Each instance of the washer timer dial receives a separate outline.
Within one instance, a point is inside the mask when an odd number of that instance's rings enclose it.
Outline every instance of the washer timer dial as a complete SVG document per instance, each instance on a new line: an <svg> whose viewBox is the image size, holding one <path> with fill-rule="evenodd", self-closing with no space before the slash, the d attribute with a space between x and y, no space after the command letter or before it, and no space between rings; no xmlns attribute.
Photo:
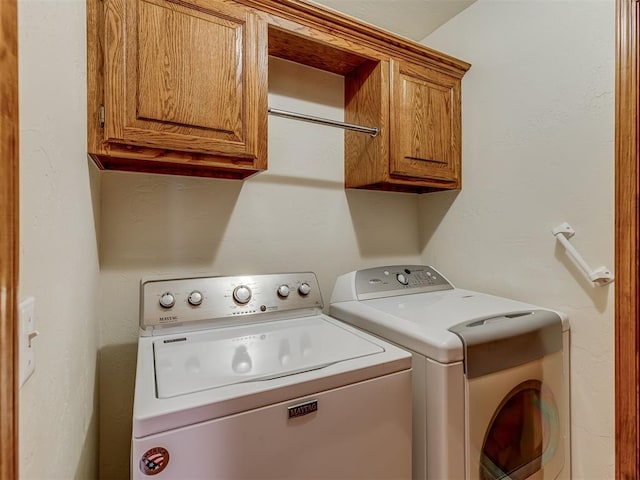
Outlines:
<svg viewBox="0 0 640 480"><path fill-rule="evenodd" d="M193 306L198 306L202 303L203 299L203 296L201 292L197 290L194 290L189 294L188 299L188 303Z"/></svg>
<svg viewBox="0 0 640 480"><path fill-rule="evenodd" d="M290 290L288 285L284 284L283 284L278 287L277 292L278 296L285 298L289 296Z"/></svg>
<svg viewBox="0 0 640 480"><path fill-rule="evenodd" d="M168 292L164 292L161 296L159 300L160 305L164 308L170 308L174 306L175 304L175 297L172 293Z"/></svg>
<svg viewBox="0 0 640 480"><path fill-rule="evenodd" d="M245 304L249 302L252 296L251 290L248 286L244 285L238 285L233 291L233 297L235 301L241 304Z"/></svg>

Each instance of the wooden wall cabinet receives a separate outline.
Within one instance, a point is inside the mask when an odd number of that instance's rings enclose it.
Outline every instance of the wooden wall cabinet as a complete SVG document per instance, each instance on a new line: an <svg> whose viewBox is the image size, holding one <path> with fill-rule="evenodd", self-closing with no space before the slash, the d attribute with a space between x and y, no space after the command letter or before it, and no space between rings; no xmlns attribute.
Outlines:
<svg viewBox="0 0 640 480"><path fill-rule="evenodd" d="M461 187L461 80L469 64L304 0L88 0L88 51L89 153L101 168L232 178L243 178L267 168L267 56L271 55L342 75L345 79L345 122L381 129L377 136L347 131L345 135L345 187L422 192Z"/></svg>
<svg viewBox="0 0 640 480"><path fill-rule="evenodd" d="M267 105L267 26L249 9L236 3L216 0L200 0L173 2L162 0L89 0L88 24L90 41L89 90L89 152L100 167L112 169L237 178L244 178L267 167L266 125Z"/></svg>
<svg viewBox="0 0 640 480"><path fill-rule="evenodd" d="M346 77L345 102L345 118L350 122L382 126L380 134L373 138L350 132L346 132L345 155L345 187L350 188L359 188L414 192L428 192L437 190L461 188L461 78L423 65L391 59L360 69L355 75Z"/></svg>
<svg viewBox="0 0 640 480"><path fill-rule="evenodd" d="M420 188L460 188L461 158L461 107L460 80L433 70L414 64L393 61L392 70L390 111L391 117L390 127L391 145L389 167L390 182L402 182L406 179L416 179L413 183Z"/></svg>

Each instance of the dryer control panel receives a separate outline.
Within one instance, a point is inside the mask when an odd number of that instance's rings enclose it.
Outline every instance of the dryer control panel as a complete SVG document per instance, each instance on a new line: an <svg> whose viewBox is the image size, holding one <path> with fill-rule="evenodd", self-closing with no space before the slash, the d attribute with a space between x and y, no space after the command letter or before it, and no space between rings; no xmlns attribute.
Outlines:
<svg viewBox="0 0 640 480"><path fill-rule="evenodd" d="M305 310L315 314L322 309L322 301L318 282L314 272L267 274L238 276L220 276L162 279L142 279L140 291L140 326L142 330L150 332L156 329L196 322L200 324L205 321L220 326L240 322L239 317L251 317L252 321L258 321L262 318L271 319L275 313L279 315L295 311L298 316Z"/></svg>
<svg viewBox="0 0 640 480"><path fill-rule="evenodd" d="M355 273L355 287L357 296L359 300L392 296L452 289L453 285L437 271L432 267L424 265L394 265L360 270Z"/></svg>

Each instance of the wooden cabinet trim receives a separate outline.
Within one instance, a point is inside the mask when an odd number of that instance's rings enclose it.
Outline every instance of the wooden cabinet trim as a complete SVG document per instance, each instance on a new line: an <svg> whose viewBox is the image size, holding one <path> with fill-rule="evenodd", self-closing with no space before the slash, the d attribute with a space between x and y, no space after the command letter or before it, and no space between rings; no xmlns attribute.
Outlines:
<svg viewBox="0 0 640 480"><path fill-rule="evenodd" d="M87 27L86 31L87 39L87 118L88 152L104 153L103 140L103 130L100 126L100 114L101 106L104 102L104 46L103 42L104 34L104 12L105 4L98 0L87 0L86 4L87 12Z"/></svg>
<svg viewBox="0 0 640 480"><path fill-rule="evenodd" d="M640 477L640 401L638 388L640 381L639 352L640 348L639 281L638 277L640 261L639 255L640 237L639 209L640 155L639 95L640 81L639 74L640 52L640 9L637 0L616 0L616 123L615 174L615 265L616 277L615 300L615 386L616 392L615 407L616 447L615 452L616 478L620 480L636 479Z"/></svg>
<svg viewBox="0 0 640 480"><path fill-rule="evenodd" d="M337 36L367 47L386 56L427 64L433 68L461 78L470 67L469 63L460 60L379 28L363 23L346 15L320 7L304 0L236 0L267 14L270 22L277 24L284 19L332 33Z"/></svg>
<svg viewBox="0 0 640 480"><path fill-rule="evenodd" d="M379 53L343 39L337 40L335 36L309 27L302 27L292 22L286 21L279 21L276 26L273 22L269 24L268 47L269 55L345 76L366 63L379 57Z"/></svg>
<svg viewBox="0 0 640 480"><path fill-rule="evenodd" d="M370 61L347 75L345 79L345 122L380 128L380 133L374 137L360 133L345 131L345 188L352 188L366 187L383 179L388 181L388 169L385 161L389 158L389 110L389 90L390 70L389 61L382 61L378 62ZM385 159L384 163L379 160Z"/></svg>
<svg viewBox="0 0 640 480"><path fill-rule="evenodd" d="M0 293L0 364L0 410L1 414L0 429L0 480L19 479L18 444L18 387L18 350L17 346L18 316L19 234L19 124L17 4L16 0L1 0L0 6L0 213Z"/></svg>

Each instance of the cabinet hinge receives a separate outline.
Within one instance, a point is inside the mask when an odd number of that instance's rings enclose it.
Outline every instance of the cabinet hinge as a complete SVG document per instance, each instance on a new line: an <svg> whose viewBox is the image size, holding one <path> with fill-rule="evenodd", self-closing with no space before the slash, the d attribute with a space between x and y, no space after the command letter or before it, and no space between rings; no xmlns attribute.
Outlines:
<svg viewBox="0 0 640 480"><path fill-rule="evenodd" d="M105 110L104 105L100 105L99 110L99 122L100 128L104 128L105 122Z"/></svg>

